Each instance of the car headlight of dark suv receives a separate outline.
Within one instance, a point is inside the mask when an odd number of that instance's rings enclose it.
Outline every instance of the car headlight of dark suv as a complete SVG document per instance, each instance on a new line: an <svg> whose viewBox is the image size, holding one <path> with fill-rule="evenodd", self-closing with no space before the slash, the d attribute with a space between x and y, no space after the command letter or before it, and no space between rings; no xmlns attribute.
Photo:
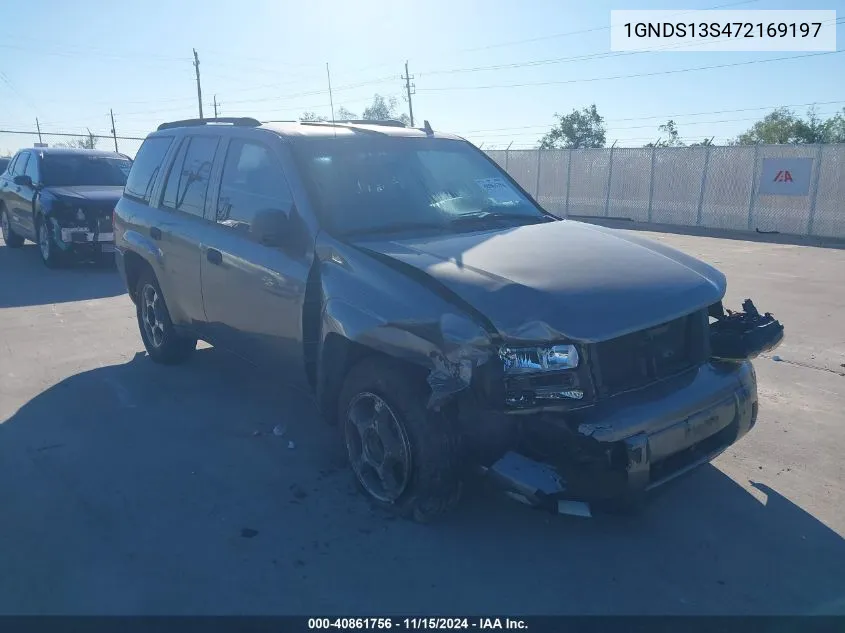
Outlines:
<svg viewBox="0 0 845 633"><path fill-rule="evenodd" d="M580 359L576 345L560 344L551 346L510 348L506 346L500 347L499 354L506 375L518 375L577 368Z"/></svg>

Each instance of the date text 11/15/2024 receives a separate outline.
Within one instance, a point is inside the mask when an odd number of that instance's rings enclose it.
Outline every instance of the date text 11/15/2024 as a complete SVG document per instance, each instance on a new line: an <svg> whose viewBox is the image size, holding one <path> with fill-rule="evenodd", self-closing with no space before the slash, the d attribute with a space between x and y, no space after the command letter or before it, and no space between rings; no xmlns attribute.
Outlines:
<svg viewBox="0 0 845 633"><path fill-rule="evenodd" d="M472 618L419 617L401 618L375 618L355 617L351 618L308 618L308 630L329 630L333 629L352 630L387 630L391 629L408 630L524 630L528 628L524 620L517 618L506 618L494 617Z"/></svg>

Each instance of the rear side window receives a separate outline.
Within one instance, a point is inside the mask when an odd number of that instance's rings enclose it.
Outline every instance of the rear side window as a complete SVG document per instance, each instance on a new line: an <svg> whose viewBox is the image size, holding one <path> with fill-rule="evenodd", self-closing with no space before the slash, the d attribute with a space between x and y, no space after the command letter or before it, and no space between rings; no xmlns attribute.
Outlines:
<svg viewBox="0 0 845 633"><path fill-rule="evenodd" d="M164 158L174 138L168 135L146 139L138 151L127 180L124 191L124 195L149 204L153 188Z"/></svg>
<svg viewBox="0 0 845 633"><path fill-rule="evenodd" d="M281 167L269 149L263 145L242 140L234 140L227 150L216 211L216 222L234 229L248 231L257 211L270 209L285 210L289 209L293 201L282 172Z"/></svg>
<svg viewBox="0 0 845 633"><path fill-rule="evenodd" d="M209 181L216 151L219 141L219 137L193 136L183 140L169 173L162 202L163 207L203 217Z"/></svg>

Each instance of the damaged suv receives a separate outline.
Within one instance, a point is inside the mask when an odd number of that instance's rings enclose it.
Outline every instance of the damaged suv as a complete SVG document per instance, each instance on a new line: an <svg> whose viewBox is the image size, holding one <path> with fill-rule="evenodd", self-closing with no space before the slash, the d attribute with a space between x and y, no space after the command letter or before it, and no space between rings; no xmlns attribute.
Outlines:
<svg viewBox="0 0 845 633"><path fill-rule="evenodd" d="M137 155L115 218L116 260L134 302L142 341L154 362L175 363L187 360L200 338L226 348L275 373L276 379L310 392L325 418L337 426L359 486L377 503L420 521L434 518L456 502L469 469L482 470L518 500L554 511L584 513L593 505L623 506L652 488L710 460L754 426L758 410L755 374L749 359L781 342L783 328L770 314L759 314L749 300L739 314L722 309L726 277L705 263L636 235L561 219L548 214L498 165L464 139L392 122L260 123L252 118L169 122L147 137Z"/></svg>

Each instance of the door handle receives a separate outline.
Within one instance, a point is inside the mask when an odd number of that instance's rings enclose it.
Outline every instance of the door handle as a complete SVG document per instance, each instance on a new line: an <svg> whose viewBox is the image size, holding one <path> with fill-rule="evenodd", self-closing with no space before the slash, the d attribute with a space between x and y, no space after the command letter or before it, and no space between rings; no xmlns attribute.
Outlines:
<svg viewBox="0 0 845 633"><path fill-rule="evenodd" d="M210 248L206 250L206 257L209 262L215 265L221 265L223 260L222 253L216 249Z"/></svg>
<svg viewBox="0 0 845 633"><path fill-rule="evenodd" d="M154 226L150 228L150 235L153 239L157 240L161 240L162 234L161 230L157 227Z"/></svg>

